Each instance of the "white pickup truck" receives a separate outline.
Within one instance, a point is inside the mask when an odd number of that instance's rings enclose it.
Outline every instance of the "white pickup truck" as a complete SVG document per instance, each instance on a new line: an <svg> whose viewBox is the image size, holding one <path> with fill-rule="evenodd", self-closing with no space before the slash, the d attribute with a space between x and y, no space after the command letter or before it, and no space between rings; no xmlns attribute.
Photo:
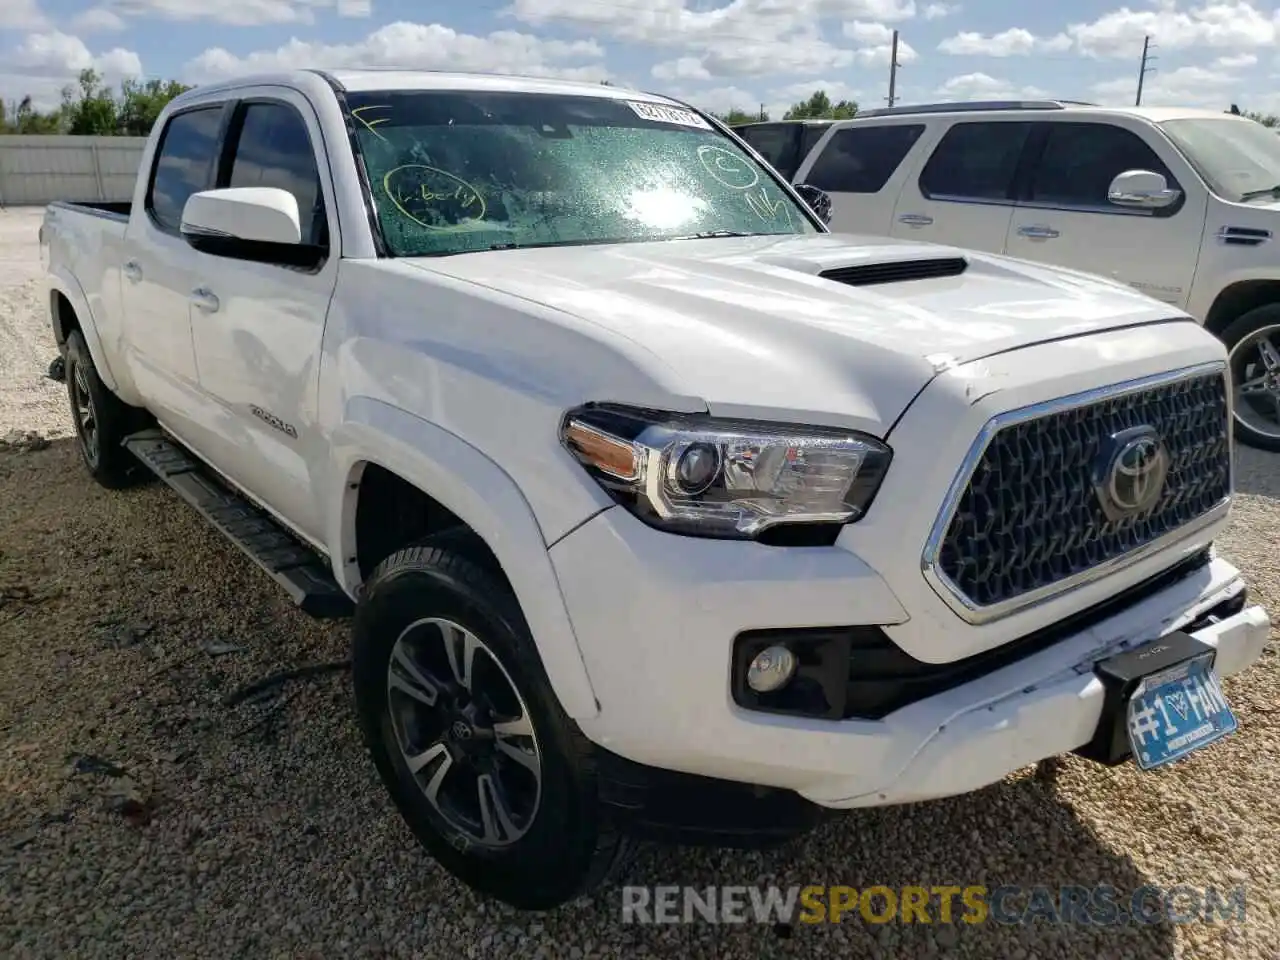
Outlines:
<svg viewBox="0 0 1280 960"><path fill-rule="evenodd" d="M673 100L602 85L427 73L305 71L201 87L176 99L156 123L129 208L54 203L43 227L51 315L85 464L111 488L156 473L318 616L354 615L352 650L356 712L378 772L423 845L473 887L523 908L550 908L598 884L632 836L747 844L791 837L829 810L915 801L972 791L1040 759L1074 751L1102 762L1157 767L1236 729L1218 680L1248 667L1267 643L1271 622L1212 544L1232 504L1232 384L1222 343L1184 313L1109 280L948 247L828 233L817 192L797 193L718 122Z"/></svg>

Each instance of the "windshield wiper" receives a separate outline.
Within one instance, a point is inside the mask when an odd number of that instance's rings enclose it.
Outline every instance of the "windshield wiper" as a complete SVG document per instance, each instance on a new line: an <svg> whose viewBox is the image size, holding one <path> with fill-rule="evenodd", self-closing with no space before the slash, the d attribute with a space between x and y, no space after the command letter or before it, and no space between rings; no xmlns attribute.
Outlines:
<svg viewBox="0 0 1280 960"><path fill-rule="evenodd" d="M746 237L760 235L753 233L740 231L722 230L715 230L668 238L674 240L721 238Z"/></svg>
<svg viewBox="0 0 1280 960"><path fill-rule="evenodd" d="M1275 198L1280 198L1280 183L1272 187L1248 191L1242 194L1240 198L1241 202L1268 196Z"/></svg>

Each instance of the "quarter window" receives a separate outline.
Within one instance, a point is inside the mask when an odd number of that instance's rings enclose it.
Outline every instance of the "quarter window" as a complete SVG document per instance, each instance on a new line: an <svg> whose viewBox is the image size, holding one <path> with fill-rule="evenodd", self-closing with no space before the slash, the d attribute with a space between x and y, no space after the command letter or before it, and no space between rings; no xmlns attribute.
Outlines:
<svg viewBox="0 0 1280 960"><path fill-rule="evenodd" d="M919 184L922 193L931 197L989 200L1011 200L1014 178L1031 125L1021 122L967 122L954 124L945 134L921 173Z"/></svg>
<svg viewBox="0 0 1280 960"><path fill-rule="evenodd" d="M857 126L835 131L815 161L806 179L809 184L832 193L875 193L881 190L925 129L920 123L876 126Z"/></svg>
<svg viewBox="0 0 1280 960"><path fill-rule="evenodd" d="M146 203L146 208L161 229L179 232L182 213L187 200L192 194L208 188L210 184L223 107L219 105L180 113L169 121L162 136Z"/></svg>
<svg viewBox="0 0 1280 960"><path fill-rule="evenodd" d="M1148 144L1131 131L1110 124L1090 123L1051 123L1049 128L1043 152L1032 179L1029 200L1071 206L1108 207L1108 188L1116 175L1133 170L1146 170L1162 174L1175 187L1170 173Z"/></svg>
<svg viewBox="0 0 1280 960"><path fill-rule="evenodd" d="M253 102L245 106L227 187L273 187L288 191L297 199L303 242L323 245L327 236L323 197L315 155L305 123L296 110L286 104L271 102Z"/></svg>

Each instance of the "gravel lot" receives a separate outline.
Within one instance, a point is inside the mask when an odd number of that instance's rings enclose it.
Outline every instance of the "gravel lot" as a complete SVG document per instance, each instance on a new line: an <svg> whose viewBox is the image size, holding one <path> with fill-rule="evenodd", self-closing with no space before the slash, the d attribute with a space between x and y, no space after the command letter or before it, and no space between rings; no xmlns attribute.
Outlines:
<svg viewBox="0 0 1280 960"><path fill-rule="evenodd" d="M1126 894L1144 885L1249 886L1246 922L1100 929L1081 926L873 926L856 919L832 926L622 925L619 886L552 915L527 916L479 901L416 848L379 786L355 734L345 673L327 672L230 708L222 700L243 684L298 665L331 661L346 655L346 624L320 625L297 613L254 567L160 485L112 495L88 482L70 440L62 387L41 378L55 352L36 290L39 211L0 211L0 438L0 559L0 957L351 957L927 957L1276 958L1280 951L1280 664L1273 648L1249 674L1226 683L1242 730L1209 750L1155 774L1097 767L1073 758L1022 773L975 795L925 805L852 814L783 850L754 854L645 847L622 879L633 884L1057 885L1111 883ZM1244 450L1239 459L1240 501L1221 549L1244 568L1260 600L1280 614L1280 457ZM13 430L36 431L53 443L20 441Z"/></svg>

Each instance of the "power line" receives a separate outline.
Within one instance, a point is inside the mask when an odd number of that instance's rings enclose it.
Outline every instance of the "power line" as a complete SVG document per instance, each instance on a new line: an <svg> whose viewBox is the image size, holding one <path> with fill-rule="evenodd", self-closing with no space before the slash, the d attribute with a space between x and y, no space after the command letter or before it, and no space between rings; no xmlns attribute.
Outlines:
<svg viewBox="0 0 1280 960"><path fill-rule="evenodd" d="M1140 70L1137 87L1137 92L1135 102L1135 106L1141 106L1145 77L1150 72L1154 72L1156 68L1148 66L1149 62L1158 58L1149 53L1155 45L1150 43L1151 38L1149 35L1144 37L1144 42Z"/></svg>

